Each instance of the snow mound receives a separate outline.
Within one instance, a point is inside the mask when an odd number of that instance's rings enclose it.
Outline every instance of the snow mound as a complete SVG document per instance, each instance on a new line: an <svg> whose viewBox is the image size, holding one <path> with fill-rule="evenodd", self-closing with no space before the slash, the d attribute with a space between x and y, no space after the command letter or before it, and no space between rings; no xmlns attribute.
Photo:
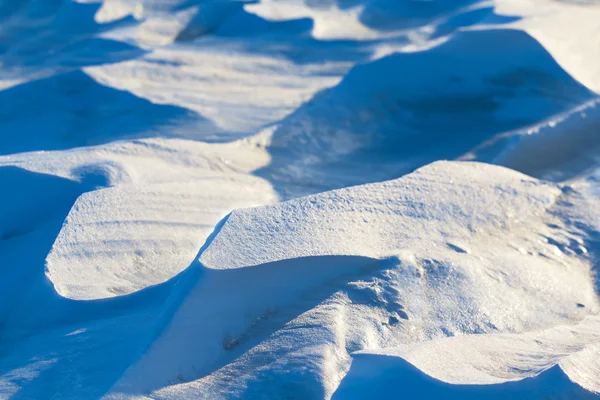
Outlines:
<svg viewBox="0 0 600 400"><path fill-rule="evenodd" d="M208 173L204 179L172 183L141 185L125 185L86 193L76 201L46 260L47 277L53 282L57 292L63 296L75 299L95 299L127 294L170 279L188 266L196 254L197 250L219 220L232 209L273 202L278 198L272 191L270 185L258 178L240 174L214 174L210 177Z"/></svg>
<svg viewBox="0 0 600 400"><path fill-rule="evenodd" d="M44 255L47 275L59 294L71 299L86 300L98 299L128 294L170 279L188 266L217 222L233 209L271 203L279 200L270 183L247 172L266 164L269 158L264 150L263 137L258 137L226 144L209 144L182 140L148 139L59 152L27 153L16 155L3 161L8 165L17 165L33 172L51 170L65 182L82 181L88 189L97 189L84 194L77 199L78 193L66 205L64 222L49 252ZM246 155L243 160L235 160L235 154L242 152ZM20 197L15 199L15 203L27 201Z"/></svg>
<svg viewBox="0 0 600 400"><path fill-rule="evenodd" d="M512 359L501 350L519 345L516 351L534 360L539 351L536 336L525 331L549 330L539 337L556 337L555 326L586 324L586 317L599 311L589 254L584 245L598 216L573 189L542 182L505 168L475 163L437 162L397 180L337 190L273 205L235 211L222 221L199 253L199 264L193 264L181 277L141 357L112 389L110 399L150 393L153 398L246 398L267 392L275 397L312 398L333 396L351 364L353 353L413 345L428 350L398 353L410 362L438 358L439 370L427 370L428 364L416 365L426 373L444 380L451 372L452 353L442 351L450 346L427 340L470 334L491 334L490 348L482 347L477 358L495 380L462 369L464 381L447 379L452 383L494 384L538 375L562 358L579 366L565 369L566 375L581 373L582 366L562 353L575 353L598 339L592 330L560 345L544 344L546 357L536 370L493 375ZM572 379L588 390L597 390L593 380Z"/></svg>
<svg viewBox="0 0 600 400"><path fill-rule="evenodd" d="M510 229L510 225L531 219L552 205L561 192L558 188L535 181L520 174L481 164L461 164L438 162L396 181L337 190L303 198L276 206L268 206L232 212L219 234L201 255L200 262L208 268L219 269L240 268L295 258L330 255L345 255L383 258L397 255L399 250L420 248L463 241L475 234L482 234L491 227ZM423 243L423 238L428 238L428 244Z"/></svg>
<svg viewBox="0 0 600 400"><path fill-rule="evenodd" d="M524 17L519 21L513 24L514 28L525 30L538 40L566 70L577 80L595 92L600 92L600 70L586 61L600 58L600 37L597 33L597 22L600 15L600 4L592 0L566 0L562 1L548 0L539 0L527 2L519 2L511 0L495 0L496 12L506 15L516 14ZM570 34L566 35L558 33L573 26L572 21L577 21L577 29L570 30Z"/></svg>
<svg viewBox="0 0 600 400"><path fill-rule="evenodd" d="M535 399L554 398L587 399L596 398L600 391L599 366L600 346L598 331L600 320L597 316L587 318L579 324L570 327L560 326L541 331L513 334L468 335L441 339L371 352L355 353L352 368L342 382L333 399L346 399L363 398L368 394L377 398L388 399L396 398L401 393L412 398L419 396L450 399L499 399L520 398Z"/></svg>
<svg viewBox="0 0 600 400"><path fill-rule="evenodd" d="M537 40L525 32L508 29L458 31L445 42L416 52L400 52L357 66L348 72L340 83L334 87L320 92L278 124L268 149L274 159L260 174L297 196L298 192L289 189L293 183L304 187L300 194L395 178L436 160L457 158L494 137L554 118L595 98L596 94L587 89L565 72Z"/></svg>
<svg viewBox="0 0 600 400"><path fill-rule="evenodd" d="M503 134L483 143L461 158L468 159L475 159L505 166L536 177L559 181L573 178L583 173L597 163L596 157L600 147L600 132L597 127L600 123L600 99L597 97L566 112L552 117L539 124Z"/></svg>

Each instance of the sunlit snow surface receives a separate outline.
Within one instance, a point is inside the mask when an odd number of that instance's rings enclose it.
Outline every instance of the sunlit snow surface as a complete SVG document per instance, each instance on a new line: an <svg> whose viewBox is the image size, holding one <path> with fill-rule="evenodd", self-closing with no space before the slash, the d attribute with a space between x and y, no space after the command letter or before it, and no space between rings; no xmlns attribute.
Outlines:
<svg viewBox="0 0 600 400"><path fill-rule="evenodd" d="M600 398L600 282L598 277L600 241L600 3L593 0L248 0L0 0L0 399L589 399Z"/></svg>

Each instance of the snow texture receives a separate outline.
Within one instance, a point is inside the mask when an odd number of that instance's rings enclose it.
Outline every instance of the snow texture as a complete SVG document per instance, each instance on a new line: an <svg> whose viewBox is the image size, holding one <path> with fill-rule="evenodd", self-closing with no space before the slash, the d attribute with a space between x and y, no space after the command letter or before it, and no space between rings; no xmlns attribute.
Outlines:
<svg viewBox="0 0 600 400"><path fill-rule="evenodd" d="M583 0L0 0L0 399L398 399L600 399L600 89L600 2Z"/></svg>

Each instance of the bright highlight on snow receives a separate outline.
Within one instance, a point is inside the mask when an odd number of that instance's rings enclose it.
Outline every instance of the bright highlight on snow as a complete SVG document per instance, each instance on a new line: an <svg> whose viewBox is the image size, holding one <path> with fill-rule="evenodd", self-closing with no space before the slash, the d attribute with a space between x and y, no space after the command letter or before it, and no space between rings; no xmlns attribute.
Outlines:
<svg viewBox="0 0 600 400"><path fill-rule="evenodd" d="M0 0L0 237L0 399L593 399L600 398L600 75L600 4L590 0L251 0Z"/></svg>

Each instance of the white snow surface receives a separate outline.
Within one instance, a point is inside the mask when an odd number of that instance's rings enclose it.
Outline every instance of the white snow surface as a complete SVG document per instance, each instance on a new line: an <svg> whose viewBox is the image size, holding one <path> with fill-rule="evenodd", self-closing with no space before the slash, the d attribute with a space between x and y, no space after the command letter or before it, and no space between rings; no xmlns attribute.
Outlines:
<svg viewBox="0 0 600 400"><path fill-rule="evenodd" d="M598 258L600 243L600 2L583 0L0 0L0 399L569 399L600 399L600 286Z"/></svg>
<svg viewBox="0 0 600 400"><path fill-rule="evenodd" d="M595 316L599 306L589 260L577 258L586 231L566 233L568 228L587 221L598 222L598 214L581 205L568 219L559 217L578 200L570 187L559 188L504 168L476 163L437 162L397 180L333 191L273 205L233 211L201 250L196 275L190 275L182 290L171 295L174 306L166 308L166 325L138 362L131 367L109 397L119 398L124 392L150 392L152 398L222 397L225 392L245 399L269 391L275 397L286 396L292 386L299 397L331 397L350 366L351 354L358 351L383 351L406 342L429 351L424 356L399 356L414 364L427 363L420 371L453 384L493 384L534 376L558 363L562 354L574 346L595 345L600 337L592 327L581 337L575 333L548 350L547 361L537 359L537 342L529 336L531 331L578 324L588 316ZM426 341L446 336L486 334L500 343L474 356L473 373L454 370L455 357ZM515 365L513 374L495 374L485 369L504 370L517 357L502 349L518 346L539 363ZM177 379L192 382L154 391ZM598 387L593 378L580 384L595 391ZM303 365L302 370L290 375L286 365ZM494 332L513 332L505 336ZM459 379L447 378L462 373Z"/></svg>

